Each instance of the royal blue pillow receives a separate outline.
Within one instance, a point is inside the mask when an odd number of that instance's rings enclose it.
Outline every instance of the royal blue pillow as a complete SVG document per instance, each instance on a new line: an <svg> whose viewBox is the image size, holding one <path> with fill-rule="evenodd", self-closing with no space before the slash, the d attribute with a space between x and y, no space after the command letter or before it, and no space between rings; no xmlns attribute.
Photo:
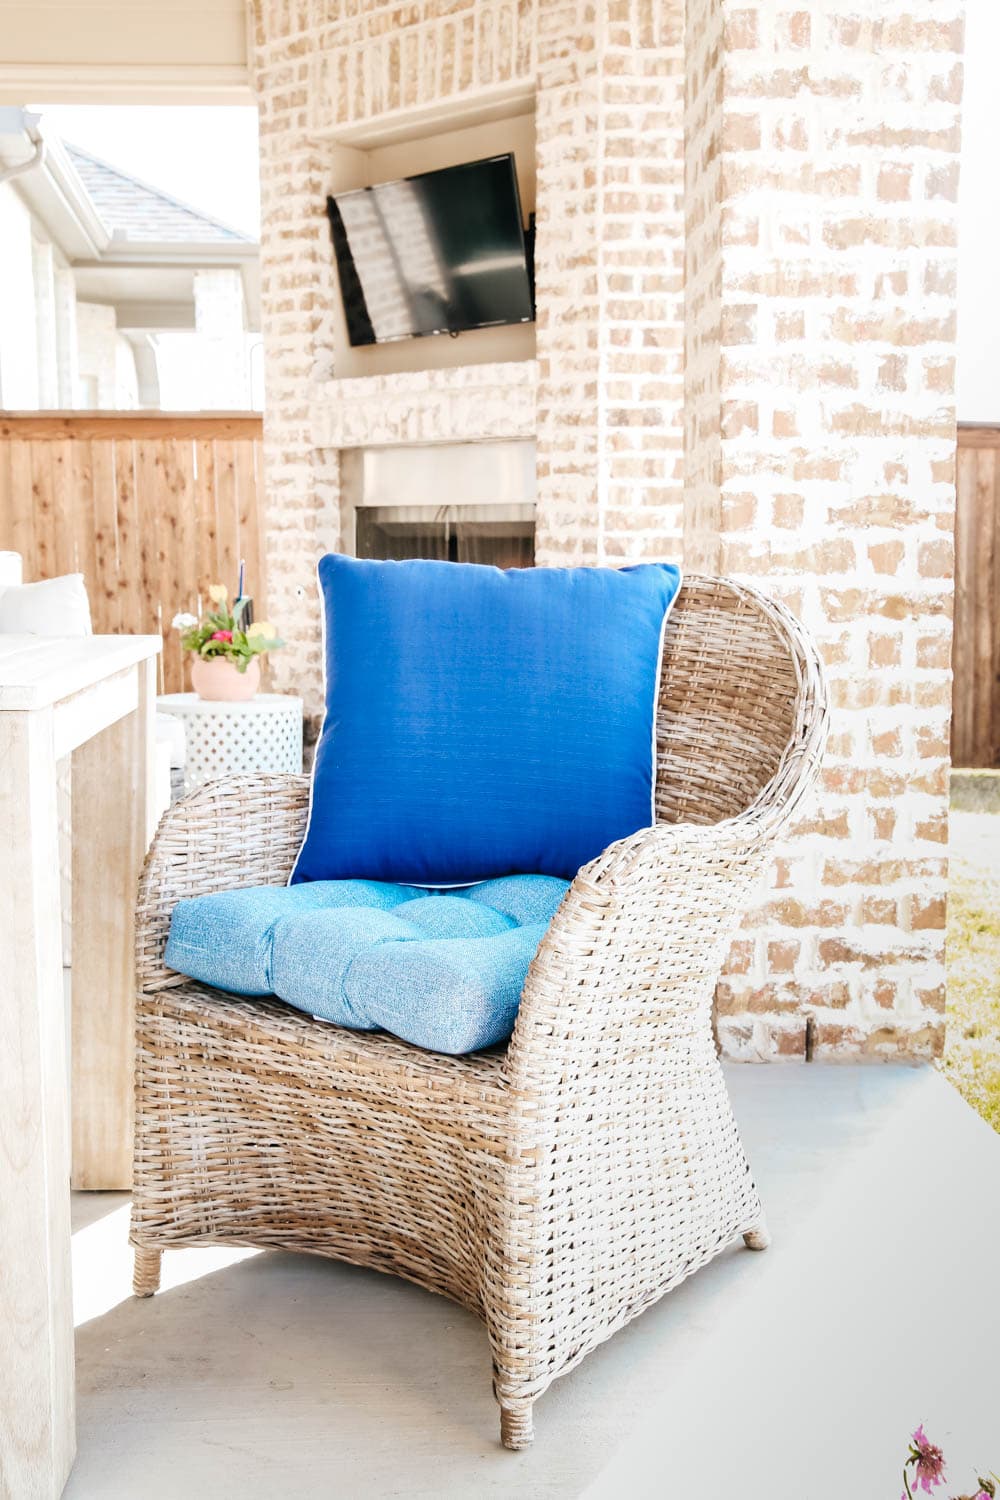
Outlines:
<svg viewBox="0 0 1000 1500"><path fill-rule="evenodd" d="M663 626L681 582L677 566L651 563L622 569L585 568L509 570L433 561L363 561L329 553L318 564L325 626L326 716L316 755L307 832L290 880L368 879L431 886L472 883L521 871L567 878L613 842L653 822L655 711Z"/></svg>

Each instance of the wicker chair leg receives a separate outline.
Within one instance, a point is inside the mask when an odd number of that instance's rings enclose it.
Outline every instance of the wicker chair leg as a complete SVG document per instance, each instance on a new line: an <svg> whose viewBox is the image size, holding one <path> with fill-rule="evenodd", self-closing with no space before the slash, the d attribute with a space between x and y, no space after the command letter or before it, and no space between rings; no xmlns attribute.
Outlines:
<svg viewBox="0 0 1000 1500"><path fill-rule="evenodd" d="M532 1405L514 1410L501 1406L501 1442L505 1448L515 1451L522 1450L530 1446L534 1438L534 1432L532 1416Z"/></svg>
<svg viewBox="0 0 1000 1500"><path fill-rule="evenodd" d="M749 1230L744 1233L744 1241L747 1248L756 1251L766 1250L771 1245L771 1237L767 1227L766 1221L762 1215L757 1223Z"/></svg>
<svg viewBox="0 0 1000 1500"><path fill-rule="evenodd" d="M139 1297L150 1297L158 1291L160 1282L162 1250L135 1246L133 1286L134 1294Z"/></svg>

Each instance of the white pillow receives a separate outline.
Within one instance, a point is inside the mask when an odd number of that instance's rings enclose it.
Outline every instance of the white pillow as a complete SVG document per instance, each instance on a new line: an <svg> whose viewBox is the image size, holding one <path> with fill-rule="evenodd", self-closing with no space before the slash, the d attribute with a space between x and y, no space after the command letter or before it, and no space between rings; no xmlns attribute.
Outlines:
<svg viewBox="0 0 1000 1500"><path fill-rule="evenodd" d="M23 582L22 559L20 554L14 551L0 550L0 590L13 585L19 585Z"/></svg>
<svg viewBox="0 0 1000 1500"><path fill-rule="evenodd" d="M89 636L92 632L89 602L83 575L77 573L46 580L0 588L0 634L31 634L50 637L70 637Z"/></svg>

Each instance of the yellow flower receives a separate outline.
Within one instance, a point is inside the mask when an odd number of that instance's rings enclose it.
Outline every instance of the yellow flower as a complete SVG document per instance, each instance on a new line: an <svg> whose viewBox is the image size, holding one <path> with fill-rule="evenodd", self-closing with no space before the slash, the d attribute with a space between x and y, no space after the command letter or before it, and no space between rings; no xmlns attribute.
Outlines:
<svg viewBox="0 0 1000 1500"><path fill-rule="evenodd" d="M228 590L224 584L214 584L209 587L208 592L210 599L215 603L220 605L226 603L228 599Z"/></svg>
<svg viewBox="0 0 1000 1500"><path fill-rule="evenodd" d="M269 621L259 621L252 624L246 632L248 639L273 639L276 634L275 628Z"/></svg>

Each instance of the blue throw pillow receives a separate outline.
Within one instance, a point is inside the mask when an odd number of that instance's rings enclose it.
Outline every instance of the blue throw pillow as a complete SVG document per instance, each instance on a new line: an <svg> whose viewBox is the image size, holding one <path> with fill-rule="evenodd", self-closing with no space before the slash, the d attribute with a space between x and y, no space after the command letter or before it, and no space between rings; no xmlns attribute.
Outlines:
<svg viewBox="0 0 1000 1500"><path fill-rule="evenodd" d="M367 562L330 553L318 564L325 623L326 715L315 761L309 821L291 882L352 878L435 886L458 885L524 871L568 878L611 843L653 822L655 710L663 626L680 584L680 569L665 563L618 569L583 568L510 570L433 561Z"/></svg>

